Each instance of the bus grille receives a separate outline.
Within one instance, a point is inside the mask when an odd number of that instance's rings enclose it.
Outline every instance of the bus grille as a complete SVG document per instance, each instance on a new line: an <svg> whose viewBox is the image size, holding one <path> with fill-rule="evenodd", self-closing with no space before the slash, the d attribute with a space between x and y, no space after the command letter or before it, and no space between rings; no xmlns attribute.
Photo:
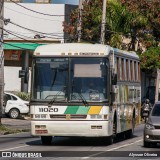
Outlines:
<svg viewBox="0 0 160 160"><path fill-rule="evenodd" d="M67 120L68 120L68 119L67 115L63 114L64 115L50 115L50 118L53 119L58 119L58 120L62 119L65 120L63 119ZM71 115L70 114L69 119L86 119L87 117L87 115L80 115L76 114L78 115Z"/></svg>

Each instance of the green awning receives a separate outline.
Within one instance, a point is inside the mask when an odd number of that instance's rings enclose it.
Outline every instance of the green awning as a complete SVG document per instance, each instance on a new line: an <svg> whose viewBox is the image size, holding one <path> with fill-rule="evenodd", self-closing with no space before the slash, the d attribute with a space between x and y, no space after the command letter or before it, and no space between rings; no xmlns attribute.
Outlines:
<svg viewBox="0 0 160 160"><path fill-rule="evenodd" d="M6 42L4 45L4 50L26 50L24 49L31 50L35 50L38 46L43 45L45 44L28 43L18 43L10 42Z"/></svg>

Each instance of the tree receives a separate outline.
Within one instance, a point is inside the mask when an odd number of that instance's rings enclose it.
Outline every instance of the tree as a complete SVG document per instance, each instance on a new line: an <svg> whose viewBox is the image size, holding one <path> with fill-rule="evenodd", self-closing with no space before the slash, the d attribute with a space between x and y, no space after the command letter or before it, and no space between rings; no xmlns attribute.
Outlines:
<svg viewBox="0 0 160 160"><path fill-rule="evenodd" d="M144 52L145 53L140 54L141 65L141 69L146 70L152 70L156 68L160 68L160 47L152 47L150 48Z"/></svg>
<svg viewBox="0 0 160 160"><path fill-rule="evenodd" d="M136 41L137 41L143 45L141 46L147 49L153 46L158 46L158 45L160 38L160 1L158 0L121 0L122 5L126 7L128 11L130 11L132 15L133 13L133 18L131 22L130 21L131 29L132 45L131 49L134 50Z"/></svg>
<svg viewBox="0 0 160 160"><path fill-rule="evenodd" d="M102 9L102 0L94 0L90 1L84 0L83 4L84 8L82 14L82 39L86 41L94 41L98 42L99 39L101 19ZM77 37L77 33L78 17L78 9L75 10L75 11L71 13L70 19L70 23L68 24L64 22L64 31L68 33L70 37L69 37L71 41L76 41Z"/></svg>
<svg viewBox="0 0 160 160"><path fill-rule="evenodd" d="M127 49L131 50L135 50L135 45L137 41L137 34L140 30L146 26L147 22L147 21L146 17L142 14L138 12L131 12L128 7L127 4L118 0L108 0L107 3L106 27L106 32L105 36L106 44L110 44L111 46L116 47L123 49L123 39L127 37L131 38L131 42L127 47ZM91 1L85 0L83 4L84 8L82 14L82 39L88 41L92 41L99 42L100 36L101 21L102 15L102 1L104 0L93 0ZM77 30L78 20L77 22L78 14L78 9L72 13L70 17L70 23L68 24L64 23L64 31L68 33L70 36L71 41L76 41L77 37Z"/></svg>

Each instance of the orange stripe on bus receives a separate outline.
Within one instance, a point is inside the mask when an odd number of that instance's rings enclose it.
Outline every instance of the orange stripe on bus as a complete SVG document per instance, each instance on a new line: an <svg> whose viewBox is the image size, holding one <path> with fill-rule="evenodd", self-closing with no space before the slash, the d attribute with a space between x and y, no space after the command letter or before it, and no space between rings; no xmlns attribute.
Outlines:
<svg viewBox="0 0 160 160"><path fill-rule="evenodd" d="M102 108L102 106L91 106L89 110L88 114L99 114Z"/></svg>

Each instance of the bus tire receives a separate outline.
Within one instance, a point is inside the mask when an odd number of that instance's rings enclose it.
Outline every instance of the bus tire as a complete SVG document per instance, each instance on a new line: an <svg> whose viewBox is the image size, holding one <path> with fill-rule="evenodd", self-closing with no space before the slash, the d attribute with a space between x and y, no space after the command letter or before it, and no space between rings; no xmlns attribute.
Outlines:
<svg viewBox="0 0 160 160"><path fill-rule="evenodd" d="M107 138L107 143L108 145L112 145L114 141L114 137L112 135L108 137Z"/></svg>
<svg viewBox="0 0 160 160"><path fill-rule="evenodd" d="M129 130L125 132L125 136L127 139L132 138L134 134L135 122L135 118L133 116L132 121L132 129Z"/></svg>
<svg viewBox="0 0 160 160"><path fill-rule="evenodd" d="M107 144L111 145L111 143L112 145L114 141L117 133L117 123L115 115L114 117L113 126L112 131L112 135L108 137L107 138Z"/></svg>
<svg viewBox="0 0 160 160"><path fill-rule="evenodd" d="M41 136L41 139L42 145L51 145L52 141L52 136Z"/></svg>

